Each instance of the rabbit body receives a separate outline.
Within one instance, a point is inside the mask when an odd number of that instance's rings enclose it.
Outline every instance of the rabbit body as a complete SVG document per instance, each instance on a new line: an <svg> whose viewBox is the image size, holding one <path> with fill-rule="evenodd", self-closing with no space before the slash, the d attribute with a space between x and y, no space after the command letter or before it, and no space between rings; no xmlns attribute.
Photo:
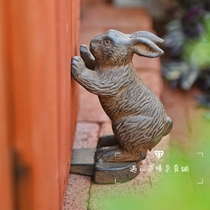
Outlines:
<svg viewBox="0 0 210 210"><path fill-rule="evenodd" d="M151 57L156 57L162 54L164 52L156 46L155 42L160 42L163 40L148 32L137 32L129 35L113 30L109 31L96 37L91 41L90 48L91 53L86 49L88 56L84 57L85 63L82 58L75 56L72 61L72 75L81 85L89 91L97 95L104 110L111 120L114 134L122 149L124 151L128 154L132 154L137 159L145 158L147 151L152 149L163 137L169 133L172 127L172 120L168 117L160 100L141 80L132 63L132 58L134 53L144 56ZM87 66L91 63L92 70L87 68Z"/></svg>

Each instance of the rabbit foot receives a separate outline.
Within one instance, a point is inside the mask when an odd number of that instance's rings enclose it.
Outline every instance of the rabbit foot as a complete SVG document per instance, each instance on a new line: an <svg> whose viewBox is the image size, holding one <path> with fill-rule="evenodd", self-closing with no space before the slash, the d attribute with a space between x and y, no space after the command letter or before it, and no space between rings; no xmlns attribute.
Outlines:
<svg viewBox="0 0 210 210"><path fill-rule="evenodd" d="M128 153L118 146L112 146L108 147L103 147L98 149L95 154L95 161L100 163L107 162L135 162L141 160L141 157L138 156L133 154Z"/></svg>
<svg viewBox="0 0 210 210"><path fill-rule="evenodd" d="M72 73L74 77L78 77L78 75L82 73L83 70L86 69L84 62L81 57L77 56L74 56L72 60L71 66L72 68Z"/></svg>
<svg viewBox="0 0 210 210"><path fill-rule="evenodd" d="M119 145L119 144L117 140L114 135L106 135L104 136L103 136L99 138L97 148L105 147L116 146L114 145Z"/></svg>

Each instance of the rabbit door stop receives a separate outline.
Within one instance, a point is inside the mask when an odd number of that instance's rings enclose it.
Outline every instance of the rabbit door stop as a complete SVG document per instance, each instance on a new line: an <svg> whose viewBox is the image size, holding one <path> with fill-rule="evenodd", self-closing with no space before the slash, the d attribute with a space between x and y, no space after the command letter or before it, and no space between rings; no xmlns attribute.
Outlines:
<svg viewBox="0 0 210 210"><path fill-rule="evenodd" d="M129 181L139 174L139 169L142 160L146 158L148 152L161 141L162 137L168 134L172 127L173 123L170 117L166 113L162 104L158 97L146 86L140 78L133 65L132 60L134 54L151 58L161 56L164 52L157 46L164 41L152 33L145 31L138 31L128 35L116 30L110 30L93 38L90 43L90 47L83 45L80 46L80 56L73 56L71 63L71 73L74 79L88 91L98 96L100 102L103 109L110 119L112 124L113 135L107 136L103 136L99 139L97 148L74 150L70 172L74 173L90 175L96 183L108 184L109 183L119 183Z"/></svg>

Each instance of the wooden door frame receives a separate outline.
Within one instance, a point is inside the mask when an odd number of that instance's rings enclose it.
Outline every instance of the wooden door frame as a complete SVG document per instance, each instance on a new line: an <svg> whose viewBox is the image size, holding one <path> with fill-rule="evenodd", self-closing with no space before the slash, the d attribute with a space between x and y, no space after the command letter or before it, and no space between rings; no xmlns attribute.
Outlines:
<svg viewBox="0 0 210 210"><path fill-rule="evenodd" d="M1 116L0 123L1 127L0 134L1 141L0 146L0 178L1 185L0 193L3 197L0 205L5 205L0 209L62 209L63 197L68 177L68 173L71 156L71 151L76 121L76 104L77 88L71 78L69 66L71 58L77 51L77 43L79 19L79 1L39 0L21 0L17 1L9 0L3 0L0 4L1 9L0 32L4 32L0 35L0 44L1 48L0 53L2 60L0 63L1 70L0 87L0 112Z"/></svg>

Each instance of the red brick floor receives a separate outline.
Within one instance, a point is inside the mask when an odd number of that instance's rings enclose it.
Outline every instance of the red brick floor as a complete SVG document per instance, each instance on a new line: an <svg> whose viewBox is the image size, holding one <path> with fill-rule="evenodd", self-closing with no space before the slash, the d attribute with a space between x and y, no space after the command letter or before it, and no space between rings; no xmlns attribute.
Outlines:
<svg viewBox="0 0 210 210"><path fill-rule="evenodd" d="M100 210L105 209L103 199L105 194L112 196L128 193L132 194L133 196L141 194L143 196L147 196L145 189L149 189L153 187L153 181L157 175L156 173L152 174L145 171L141 173L133 180L125 184L113 185L97 185L92 183L90 178L88 177L70 174L68 186L64 203L64 210L83 210L87 209L96 210ZM100 34L109 29L116 29L126 33L130 33L141 30L153 31L152 21L146 10L142 8L129 9L113 7L107 4L104 4L99 1L101 3L86 4L82 11L82 15L80 39L80 43L88 45L93 36ZM98 137L103 135L112 133L110 121L102 109L96 96L88 92L83 88L79 86L79 108L77 128L74 145L74 148L85 148L96 147ZM163 82L160 73L160 58L151 59L135 56L133 62L142 80L160 97L161 97L163 89ZM150 163L158 163L156 158L152 152L150 152L147 158L142 164L147 167ZM166 150L168 149L169 141L169 137L165 137L157 147Z"/></svg>

